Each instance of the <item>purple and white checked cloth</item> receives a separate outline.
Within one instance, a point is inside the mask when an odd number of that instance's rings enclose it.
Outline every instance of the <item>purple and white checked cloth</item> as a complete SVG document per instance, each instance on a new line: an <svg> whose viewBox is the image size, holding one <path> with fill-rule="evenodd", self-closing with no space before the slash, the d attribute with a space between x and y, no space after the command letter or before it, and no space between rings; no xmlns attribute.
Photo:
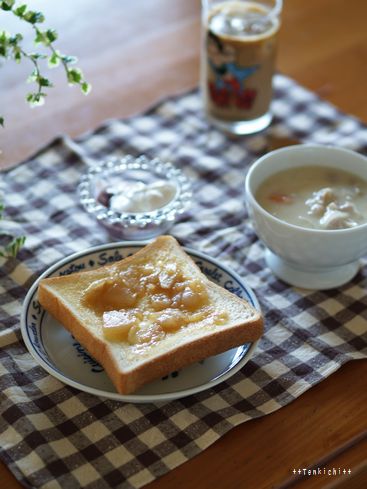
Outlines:
<svg viewBox="0 0 367 489"><path fill-rule="evenodd" d="M122 121L111 121L74 142L66 137L58 138L28 161L1 176L1 188L9 221L4 221L3 227L17 234L26 234L27 242L17 259L3 261L0 271L0 455L22 484L30 488L139 488L199 453L236 425L279 409L331 374L347 361L367 358L367 267L365 261L358 275L347 285L330 291L312 292L290 287L275 278L265 264L263 248L249 223L244 202L244 180L247 166L270 148L274 139L284 138L342 146L367 154L367 128L354 118L347 116L284 76L275 77L274 124L264 133L244 138L229 138L208 124L202 116L198 91L167 100L141 115ZM170 231L183 244L207 253L236 270L256 292L265 316L265 333L254 356L244 368L227 381L199 394L163 404L128 404L100 398L64 385L46 373L32 358L21 339L19 320L23 300L32 282L54 262L74 252L119 239L85 213L79 204L76 187L87 166L107 156L138 155L142 153L170 160L194 180L194 203Z"/></svg>

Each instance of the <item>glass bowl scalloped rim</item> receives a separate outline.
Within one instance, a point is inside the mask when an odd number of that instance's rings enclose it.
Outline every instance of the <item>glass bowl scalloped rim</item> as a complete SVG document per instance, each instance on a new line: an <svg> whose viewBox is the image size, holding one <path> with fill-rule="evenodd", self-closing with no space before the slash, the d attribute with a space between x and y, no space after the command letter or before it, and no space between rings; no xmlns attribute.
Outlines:
<svg viewBox="0 0 367 489"><path fill-rule="evenodd" d="M176 216L184 212L190 204L192 196L191 183L187 177L177 168L171 163L162 161L158 158L149 158L143 155L136 158L131 155L125 155L124 157L107 159L90 167L86 174L82 175L78 188L80 202L87 212L94 215L99 220L103 220L111 224L118 224L125 228L133 227L143 228L149 225L153 224L157 227L167 222L171 222L175 220ZM93 196L93 183L96 177L103 175L108 176L114 173L122 172L128 170L141 170L146 171L170 182L174 182L177 188L176 194L172 200L164 206L153 211L148 212L130 213L120 213L109 209L97 201L96 197Z"/></svg>

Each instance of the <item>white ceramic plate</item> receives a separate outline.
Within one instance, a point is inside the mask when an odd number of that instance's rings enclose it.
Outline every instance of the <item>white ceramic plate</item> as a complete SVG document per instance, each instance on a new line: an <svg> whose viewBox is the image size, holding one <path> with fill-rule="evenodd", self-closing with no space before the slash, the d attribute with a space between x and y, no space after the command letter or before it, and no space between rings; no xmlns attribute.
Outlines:
<svg viewBox="0 0 367 489"><path fill-rule="evenodd" d="M92 269L123 258L139 250L146 243L138 242L122 242L99 246L70 256L60 261L48 269L33 285L27 295L24 303L21 320L21 330L26 346L34 358L46 371L66 384L83 391L107 398L134 403L167 401L183 397L206 390L229 378L242 368L252 355L257 343L249 343L209 358L148 384L132 395L122 395L117 392L103 369L72 336L66 329L42 308L37 299L38 283L42 278L67 274L79 271ZM206 255L189 249L186 250L205 274L213 281L249 301L255 308L259 309L259 304L253 292L244 282L240 276L215 260Z"/></svg>

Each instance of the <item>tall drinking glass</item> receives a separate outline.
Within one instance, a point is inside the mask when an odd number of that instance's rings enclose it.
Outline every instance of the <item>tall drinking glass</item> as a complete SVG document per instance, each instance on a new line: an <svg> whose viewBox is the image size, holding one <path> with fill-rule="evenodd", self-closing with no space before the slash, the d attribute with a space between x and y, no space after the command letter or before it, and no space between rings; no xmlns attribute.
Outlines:
<svg viewBox="0 0 367 489"><path fill-rule="evenodd" d="M202 0L202 45L201 68L201 86L205 111L209 119L221 128L235 134L250 134L265 129L272 120L270 105L272 98L272 82L275 66L276 51L282 5L282 0Z"/></svg>

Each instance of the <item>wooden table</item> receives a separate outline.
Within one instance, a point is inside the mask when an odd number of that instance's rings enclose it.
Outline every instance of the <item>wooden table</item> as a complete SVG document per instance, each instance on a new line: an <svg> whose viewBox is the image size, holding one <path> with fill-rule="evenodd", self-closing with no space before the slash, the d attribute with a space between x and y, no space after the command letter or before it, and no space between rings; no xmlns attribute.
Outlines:
<svg viewBox="0 0 367 489"><path fill-rule="evenodd" d="M123 117L137 112L161 98L196 86L198 78L200 31L200 0L149 0L129 1L65 0L61 2L44 2L33 0L27 3L43 10L50 26L55 27L60 33L59 48L69 54L77 55L88 79L94 86L89 97L83 97L76 88L67 88L60 69L52 76L56 86L50 92L46 107L30 110L23 100L28 87L23 83L30 66L8 64L0 68L1 113L6 117L6 128L0 132L0 146L3 152L0 162L2 168L21 162L56 135L63 133L75 136L94 128L107 118ZM146 489L183 489L189 487L204 489L254 489L287 488L310 489L327 488L360 489L367 486L367 388L367 361L356 361L347 365L289 405L270 415L237 427L197 457L147 486ZM278 64L280 70L339 107L367 122L367 0L285 0ZM352 470L350 477L315 476L300 480L292 473L293 469L309 467L344 468ZM15 489L21 487L5 466L0 464L1 489ZM8 23L6 14L0 14L0 26L5 24L8 30L17 26L13 21Z"/></svg>

